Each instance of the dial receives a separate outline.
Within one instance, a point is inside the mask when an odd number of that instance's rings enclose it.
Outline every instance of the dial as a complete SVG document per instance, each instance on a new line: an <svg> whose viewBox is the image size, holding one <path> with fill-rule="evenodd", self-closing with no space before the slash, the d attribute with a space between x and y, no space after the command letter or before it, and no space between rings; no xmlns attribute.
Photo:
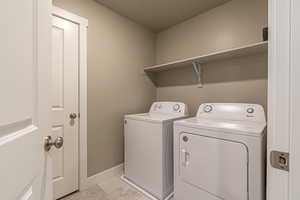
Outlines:
<svg viewBox="0 0 300 200"><path fill-rule="evenodd" d="M213 109L214 108L210 105L206 105L203 110L205 110L203 111L207 113L212 111Z"/></svg>
<svg viewBox="0 0 300 200"><path fill-rule="evenodd" d="M156 104L155 106L155 110L163 108L162 107L162 105L160 104Z"/></svg>
<svg viewBox="0 0 300 200"><path fill-rule="evenodd" d="M247 111L247 113L251 114L254 113L255 109L254 111L254 108L248 108Z"/></svg>
<svg viewBox="0 0 300 200"><path fill-rule="evenodd" d="M174 111L178 111L180 109L180 105L179 104L175 104L173 107L173 108Z"/></svg>

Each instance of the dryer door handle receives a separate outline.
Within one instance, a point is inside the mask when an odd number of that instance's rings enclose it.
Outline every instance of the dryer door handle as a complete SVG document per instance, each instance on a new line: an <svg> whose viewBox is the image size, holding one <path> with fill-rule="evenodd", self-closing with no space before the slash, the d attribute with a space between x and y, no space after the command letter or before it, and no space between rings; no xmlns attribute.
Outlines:
<svg viewBox="0 0 300 200"><path fill-rule="evenodd" d="M183 160L182 164L185 168L186 167L189 165L190 156L190 154L186 149L182 149L181 151Z"/></svg>

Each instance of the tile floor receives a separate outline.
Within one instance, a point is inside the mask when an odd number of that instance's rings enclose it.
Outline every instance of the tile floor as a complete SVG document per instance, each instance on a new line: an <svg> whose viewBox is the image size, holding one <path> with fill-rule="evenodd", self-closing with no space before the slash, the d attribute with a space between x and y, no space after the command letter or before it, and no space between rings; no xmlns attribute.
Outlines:
<svg viewBox="0 0 300 200"><path fill-rule="evenodd" d="M118 175L109 179L104 182L101 182L92 186L85 190L80 192L74 193L61 199L62 200L150 200L150 199L120 179Z"/></svg>

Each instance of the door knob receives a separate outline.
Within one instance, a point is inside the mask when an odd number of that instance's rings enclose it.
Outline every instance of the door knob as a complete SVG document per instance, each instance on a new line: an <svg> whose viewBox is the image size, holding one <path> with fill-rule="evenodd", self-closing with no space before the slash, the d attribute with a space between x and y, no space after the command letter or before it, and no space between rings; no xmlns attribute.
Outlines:
<svg viewBox="0 0 300 200"><path fill-rule="evenodd" d="M63 146L64 142L64 141L63 137L57 137L55 141L54 142L54 146L58 149L59 149Z"/></svg>
<svg viewBox="0 0 300 200"><path fill-rule="evenodd" d="M69 115L70 119L76 119L77 118L77 114L76 113L72 113Z"/></svg>
<svg viewBox="0 0 300 200"><path fill-rule="evenodd" d="M49 150L53 147L51 146L55 146L58 150L59 149L62 147L64 142L63 137L57 137L53 143L53 141L51 136L47 136L46 138L45 136L44 147L44 148L46 152L51 151Z"/></svg>

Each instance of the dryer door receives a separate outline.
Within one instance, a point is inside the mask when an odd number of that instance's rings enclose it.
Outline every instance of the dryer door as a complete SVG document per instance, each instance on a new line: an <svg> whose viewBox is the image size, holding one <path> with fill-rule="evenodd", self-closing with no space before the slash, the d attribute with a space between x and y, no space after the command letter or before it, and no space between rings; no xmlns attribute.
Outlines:
<svg viewBox="0 0 300 200"><path fill-rule="evenodd" d="M236 142L219 139L205 136L184 133L180 135L180 180L194 188L193 190L199 190L198 200L203 193L208 193L216 197L216 199L235 200L248 200L248 154L247 147L243 144Z"/></svg>

